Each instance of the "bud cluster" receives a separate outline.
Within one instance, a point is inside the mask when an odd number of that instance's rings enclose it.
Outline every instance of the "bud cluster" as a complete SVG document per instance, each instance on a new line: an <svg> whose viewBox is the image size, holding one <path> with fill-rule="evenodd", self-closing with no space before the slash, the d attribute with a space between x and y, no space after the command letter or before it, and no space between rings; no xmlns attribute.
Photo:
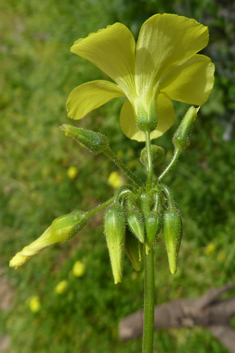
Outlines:
<svg viewBox="0 0 235 353"><path fill-rule="evenodd" d="M113 198L89 212L77 211L55 219L47 230L35 241L26 247L11 260L10 266L16 268L20 267L32 257L50 245L60 242L68 241L86 226L88 218L92 215L108 206L104 221L106 242L109 252L112 270L115 284L121 282L124 255L127 254L136 271L141 270L141 262L143 247L147 256L156 242L158 235L162 232L165 242L170 270L172 274L176 273L178 257L182 234L182 222L180 213L174 201L170 189L160 182L176 162L181 151L189 145L194 120L196 119L198 109L191 107L187 112L173 137L175 152L171 162L154 184L151 177L147 182L145 187L142 182L115 154L110 148L106 136L99 133L68 125L62 125L61 129L67 135L72 137L94 154L104 153L117 164L132 182L131 185L121 186L116 192ZM145 148L141 151L140 160L149 174L153 168L162 162L165 152L162 147L151 145L150 138ZM152 100L149 110L138 104L137 125L141 130L151 132L156 126L157 120L156 104Z"/></svg>

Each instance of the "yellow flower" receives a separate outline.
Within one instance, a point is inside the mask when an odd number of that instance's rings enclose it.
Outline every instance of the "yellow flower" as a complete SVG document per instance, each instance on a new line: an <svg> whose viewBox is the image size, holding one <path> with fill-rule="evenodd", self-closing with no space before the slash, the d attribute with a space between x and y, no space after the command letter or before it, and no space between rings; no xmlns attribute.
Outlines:
<svg viewBox="0 0 235 353"><path fill-rule="evenodd" d="M40 300L38 296L32 296L29 301L29 306L32 312L38 312L40 309Z"/></svg>
<svg viewBox="0 0 235 353"><path fill-rule="evenodd" d="M74 275L74 276L78 277L82 277L85 271L85 267L84 263L80 262L81 261L76 261L74 264L72 271Z"/></svg>
<svg viewBox="0 0 235 353"><path fill-rule="evenodd" d="M119 188L122 184L122 179L120 175L116 172L111 172L111 174L109 176L108 181L110 185L114 188Z"/></svg>
<svg viewBox="0 0 235 353"><path fill-rule="evenodd" d="M58 294L62 294L66 291L68 283L66 280L63 280L57 284L55 288L55 292Z"/></svg>
<svg viewBox="0 0 235 353"><path fill-rule="evenodd" d="M174 121L174 109L171 100L197 105L201 105L206 102L212 90L214 81L214 66L209 58L203 55L196 54L208 44L209 37L208 28L195 20L173 14L156 14L145 21L141 28L138 40L136 45L133 35L127 27L120 23L116 23L75 42L71 49L72 52L90 61L115 81L115 83L103 80L98 80L82 84L72 91L67 102L68 116L74 119L81 119L88 113L116 97L126 97L127 99L122 108L120 115L121 128L127 137L140 141L145 141L145 131L151 131L151 139L159 137L170 128Z"/></svg>
<svg viewBox="0 0 235 353"><path fill-rule="evenodd" d="M210 243L206 246L205 251L206 255L209 255L213 253L216 249L216 248L214 243Z"/></svg>
<svg viewBox="0 0 235 353"><path fill-rule="evenodd" d="M72 179L76 178L76 177L78 173L78 171L76 167L74 166L72 166L68 169L67 174L70 179Z"/></svg>

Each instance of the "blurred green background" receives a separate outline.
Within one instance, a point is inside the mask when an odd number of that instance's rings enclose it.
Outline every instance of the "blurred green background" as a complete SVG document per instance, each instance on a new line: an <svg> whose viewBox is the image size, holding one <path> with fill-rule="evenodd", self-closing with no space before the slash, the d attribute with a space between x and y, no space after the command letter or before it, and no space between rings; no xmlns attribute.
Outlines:
<svg viewBox="0 0 235 353"><path fill-rule="evenodd" d="M141 339L123 343L118 339L118 324L121 318L141 308L143 304L143 272L136 273L125 258L123 283L114 286L103 231L102 214L97 214L77 237L68 243L55 245L34 258L20 270L8 269L8 262L15 253L35 239L49 226L54 218L77 209L89 210L112 196L114 189L108 183L109 174L117 168L102 156L94 157L59 130L61 123L72 124L101 132L109 137L110 145L134 171L144 178L143 168L138 159L143 144L128 140L122 133L118 121L118 116L122 103L121 99L113 100L78 123L66 118L65 102L72 89L80 84L93 79L106 78L98 69L88 62L71 53L69 49L75 40L108 25L118 21L128 26L136 37L142 23L150 16L156 13L170 12L191 17L208 26L210 31L210 43L203 53L211 57L216 66L216 80L214 90L209 100L201 109L195 127L190 147L180 156L180 161L165 181L172 189L183 216L184 231L178 271L173 277L169 272L163 239L159 239L156 249L156 305L178 298L193 298L202 294L212 286L217 287L234 280L235 268L235 242L234 238L235 220L235 152L233 128L235 121L235 40L235 9L233 1L195 0L139 0L70 0L64 1L42 0L0 0L0 53L1 57L0 88L1 125L0 132L0 230L0 279L7 283L9 295L13 298L4 310L0 311L0 336L10 340L9 353L79 353L140 352ZM198 328L163 331L155 333L154 352L200 352L224 353L228 351L204 329ZM176 123L166 134L154 142L165 148L167 152L165 160L158 172L170 161L173 149L171 137L187 108L186 104L176 104ZM75 275L73 269L76 262L84 264L82 273ZM61 290L55 289L61 281L66 281L67 286Z"/></svg>

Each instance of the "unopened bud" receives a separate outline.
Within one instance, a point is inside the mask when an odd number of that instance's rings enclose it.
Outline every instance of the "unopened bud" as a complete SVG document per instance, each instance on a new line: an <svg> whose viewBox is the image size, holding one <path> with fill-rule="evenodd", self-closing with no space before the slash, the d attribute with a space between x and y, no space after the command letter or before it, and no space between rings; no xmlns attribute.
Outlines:
<svg viewBox="0 0 235 353"><path fill-rule="evenodd" d="M140 271L141 267L141 244L137 239L131 232L127 230L126 234L125 243L125 247L126 253L129 259L137 272Z"/></svg>
<svg viewBox="0 0 235 353"><path fill-rule="evenodd" d="M111 265L115 284L121 282L122 274L123 262L125 251L125 234L126 226L125 213L123 208L117 203L113 203L108 210L105 216L105 234L110 257Z"/></svg>
<svg viewBox="0 0 235 353"><path fill-rule="evenodd" d="M78 229L82 229L86 224L84 221L85 217L85 213L82 211L76 211L69 214L60 217L55 219L52 223L50 227L36 240L29 245L23 248L21 252L17 253L10 262L10 267L19 268L22 266L34 256L40 252L47 247L58 242L65 242L77 233ZM76 229L76 232L73 230Z"/></svg>
<svg viewBox="0 0 235 353"><path fill-rule="evenodd" d="M180 125L174 135L172 140L174 145L176 149L182 150L189 146L190 142L190 139L193 126L193 122L194 122L197 116L198 111L200 107L198 108L191 106L188 110L183 119Z"/></svg>
<svg viewBox="0 0 235 353"><path fill-rule="evenodd" d="M139 210L135 209L129 212L127 219L128 224L130 229L136 237L141 243L144 243L145 236L144 219L144 218L142 214Z"/></svg>
<svg viewBox="0 0 235 353"><path fill-rule="evenodd" d="M67 136L71 136L72 137L76 140L78 141L91 152L95 155L105 151L109 146L108 145L107 137L97 132L92 131L81 128L79 128L69 125L64 124L59 128L63 131L64 131Z"/></svg>
<svg viewBox="0 0 235 353"><path fill-rule="evenodd" d="M148 247L151 248L153 245L156 238L160 231L162 226L162 218L160 214L156 211L151 211L147 217L145 221L146 231L146 242Z"/></svg>
<svg viewBox="0 0 235 353"><path fill-rule="evenodd" d="M182 222L181 217L179 211L175 208L171 207L164 213L163 220L163 233L165 241L167 252L170 270L171 274L175 274L177 270L177 267L178 255L180 247L182 235Z"/></svg>

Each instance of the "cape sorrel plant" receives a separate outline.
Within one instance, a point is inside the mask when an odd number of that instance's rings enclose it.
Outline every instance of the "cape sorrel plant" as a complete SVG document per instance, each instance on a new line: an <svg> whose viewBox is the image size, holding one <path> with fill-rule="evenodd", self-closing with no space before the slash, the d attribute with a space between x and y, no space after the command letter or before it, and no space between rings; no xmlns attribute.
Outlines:
<svg viewBox="0 0 235 353"><path fill-rule="evenodd" d="M119 22L75 42L71 49L72 52L90 61L110 77L114 82L98 80L82 84L72 91L67 102L68 116L73 119L81 119L94 109L117 97L128 98L121 109L120 118L121 129L129 139L146 142L146 147L142 150L140 158L147 171L147 181L142 181L126 166L110 148L106 136L99 133L67 125L61 127L65 134L74 138L94 154L104 153L124 172L129 180L129 184L120 187L111 199L92 210L85 212L79 210L58 218L52 222L51 226L35 241L16 254L10 263L11 267L19 268L33 256L48 246L57 242L64 242L72 238L86 225L89 218L96 213L108 207L105 216L105 234L109 251L113 275L115 284L121 282L123 259L126 252L136 271L140 270L141 259L144 258L145 283L143 346L143 352L150 353L153 349L154 315L154 270L153 247L157 244L156 238L162 231L165 241L170 271L174 275L177 269L177 262L182 234L182 222L180 212L169 187L163 184L164 177L172 169L182 150L189 145L192 128L199 109L192 106L186 113L173 137L173 142L175 149L172 160L161 175L153 175L153 166L160 163L164 155L164 151L161 147L151 144L151 140L160 136L172 126L175 118L172 100L178 101L199 106L206 102L212 90L214 81L214 66L209 58L197 53L207 45L209 37L208 28L193 19L171 14L158 14L151 17L142 25L137 43L129 29Z"/></svg>

